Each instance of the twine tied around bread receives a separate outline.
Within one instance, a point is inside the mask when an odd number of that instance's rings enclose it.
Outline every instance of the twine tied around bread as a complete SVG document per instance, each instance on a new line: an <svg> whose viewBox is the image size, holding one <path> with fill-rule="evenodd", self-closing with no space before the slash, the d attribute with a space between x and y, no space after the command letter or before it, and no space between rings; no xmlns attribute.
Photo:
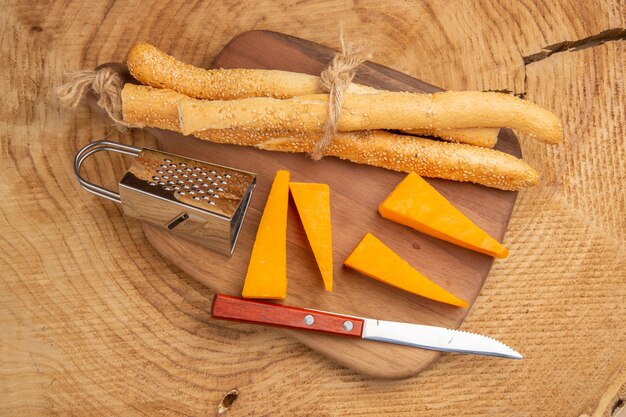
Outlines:
<svg viewBox="0 0 626 417"><path fill-rule="evenodd" d="M326 149L332 142L337 132L345 92L356 74L356 68L370 57L351 45L346 44L343 35L343 28L340 26L340 37L341 51L336 53L329 65L320 75L320 86L323 91L329 94L328 107L328 115L321 138L314 145L309 155L314 161L322 158ZM58 97L61 104L72 108L76 107L88 93L93 93L98 99L97 103L115 123L119 130L134 126L123 120L121 92L124 86L125 81L123 76L113 68L106 66L92 70L84 70L73 73L70 80L58 89Z"/></svg>
<svg viewBox="0 0 626 417"><path fill-rule="evenodd" d="M371 57L352 46L353 45L346 45L341 27L340 34L341 51L336 54L330 64L320 75L320 85L323 91L329 93L328 112L328 116L325 125L322 137L316 142L309 156L314 160L318 160L322 158L325 150L332 142L338 130L338 124L342 108L344 94L356 74L357 67Z"/></svg>
<svg viewBox="0 0 626 417"><path fill-rule="evenodd" d="M97 105L105 111L108 115L116 124L119 129L123 130L131 125L123 121L122 108L121 92L124 85L124 79L122 75L112 68L106 67L102 67L95 70L84 70L73 73L71 79L65 84L59 88L57 92L60 103L71 108L75 108L90 91L98 97Z"/></svg>

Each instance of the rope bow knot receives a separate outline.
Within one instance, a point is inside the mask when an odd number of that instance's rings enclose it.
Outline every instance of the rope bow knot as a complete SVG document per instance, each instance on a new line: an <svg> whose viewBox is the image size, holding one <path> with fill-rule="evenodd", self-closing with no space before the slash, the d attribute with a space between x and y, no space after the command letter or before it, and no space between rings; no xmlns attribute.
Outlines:
<svg viewBox="0 0 626 417"><path fill-rule="evenodd" d="M122 75L114 69L105 66L95 70L85 70L76 72L68 82L59 88L58 93L58 98L61 104L73 108L77 106L90 90L98 97L97 105L101 108L106 111L109 117L122 129L131 126L123 121L122 108L121 92L124 85L124 79Z"/></svg>
<svg viewBox="0 0 626 417"><path fill-rule="evenodd" d="M340 35L341 51L336 54L330 64L320 75L320 84L323 91L329 93L328 110L328 117L324 129L322 137L316 142L310 155L313 160L318 160L322 158L326 149L332 142L338 130L338 124L342 109L344 94L355 76L357 67L369 58L369 57L358 50L346 45L341 30Z"/></svg>

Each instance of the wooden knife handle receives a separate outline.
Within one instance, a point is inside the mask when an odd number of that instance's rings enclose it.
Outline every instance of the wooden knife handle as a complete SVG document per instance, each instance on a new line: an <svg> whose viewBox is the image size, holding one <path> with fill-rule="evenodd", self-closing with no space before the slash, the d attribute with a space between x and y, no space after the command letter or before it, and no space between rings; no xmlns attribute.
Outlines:
<svg viewBox="0 0 626 417"><path fill-rule="evenodd" d="M289 306L218 294L213 299L212 316L217 319L233 320L257 324L283 327L295 329L312 330L333 334L361 337L364 323L363 319Z"/></svg>

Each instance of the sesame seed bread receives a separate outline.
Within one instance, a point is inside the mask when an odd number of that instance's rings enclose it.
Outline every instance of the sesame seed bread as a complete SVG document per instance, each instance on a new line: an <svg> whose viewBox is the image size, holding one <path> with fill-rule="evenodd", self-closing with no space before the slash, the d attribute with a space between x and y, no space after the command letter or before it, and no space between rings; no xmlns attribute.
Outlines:
<svg viewBox="0 0 626 417"><path fill-rule="evenodd" d="M508 127L525 133L543 142L554 144L563 141L563 131L560 120L551 112L533 103L503 93L463 91L448 91L440 93L426 94L383 92L376 94L346 94L343 99L342 111L338 124L338 131L349 131L379 129L394 129L437 128L444 129L486 127ZM261 97L222 101L199 100L190 98L179 103L178 107L181 129L185 135L201 130L242 127L262 129L321 131L327 118L328 94L312 94L283 100Z"/></svg>
<svg viewBox="0 0 626 417"><path fill-rule="evenodd" d="M149 44L140 42L133 45L128 54L127 65L134 78L146 85L158 88L168 88L194 98L212 100L229 100L254 97L268 97L283 99L297 96L321 93L319 77L311 75L286 71L272 70L228 69L203 69L182 62ZM472 144L477 146L492 147L496 144L499 128L468 129L466 130L426 128L415 132L419 134L439 137L446 140ZM346 93L355 94L374 94L382 91L351 82Z"/></svg>
<svg viewBox="0 0 626 417"><path fill-rule="evenodd" d="M378 130L340 132L325 150L325 155L337 157L355 162L403 172L415 172L422 176L478 183L487 186L507 190L515 190L536 184L538 180L537 172L521 160L503 152L464 144L442 142L410 136L394 134ZM121 92L124 121L138 127L153 127L181 132L178 122L178 104L190 98L175 91L131 84L126 84ZM303 131L296 132L279 129L258 130L253 126L236 128L230 127L216 129L196 131L193 136L214 142L256 147L261 149L285 152L310 152L320 133Z"/></svg>

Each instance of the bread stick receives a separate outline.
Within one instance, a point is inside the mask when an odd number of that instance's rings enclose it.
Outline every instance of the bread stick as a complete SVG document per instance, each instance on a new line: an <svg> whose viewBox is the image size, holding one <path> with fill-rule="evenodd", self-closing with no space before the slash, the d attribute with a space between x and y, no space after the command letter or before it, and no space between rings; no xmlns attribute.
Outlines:
<svg viewBox="0 0 626 417"><path fill-rule="evenodd" d="M213 100L228 100L255 97L269 97L283 99L303 95L323 93L320 88L319 77L311 75L286 71L272 70L226 69L203 69L182 62L151 45L140 42L132 46L128 55L127 64L132 76L142 83L153 87L172 89L193 98ZM427 133L416 132L453 141L472 144L479 146L493 147L497 139L499 128L471 129L466 130L444 129L427 129ZM353 83L348 88L347 92L353 94L370 94L382 91L373 88Z"/></svg>
<svg viewBox="0 0 626 417"><path fill-rule="evenodd" d="M271 97L281 99L302 95L321 93L318 77L306 74L279 70L233 69L205 69L184 63L149 44L140 42L133 45L130 50L127 59L127 65L132 76L142 83L158 88L168 88L194 98L212 100L229 100L253 97ZM350 93L377 93L377 89L352 83L349 88Z"/></svg>
<svg viewBox="0 0 626 417"><path fill-rule="evenodd" d="M435 141L428 139L394 134L384 131L364 131L340 132L325 150L324 155L331 156L357 163L375 166L406 173L415 172L422 176L474 183L505 190L515 190L534 185L538 182L539 176L537 172L523 161L509 154L495 150L464 144ZM277 131L261 132L229 129L225 130L209 130L197 132L194 136L213 142L252 146L265 150L285 152L310 152L318 138L314 134L281 132Z"/></svg>
<svg viewBox="0 0 626 417"><path fill-rule="evenodd" d="M340 133L326 149L323 155L336 157L357 163L370 165L407 173L414 172L422 176L474 183L504 190L516 190L537 184L539 178L538 173L523 161L509 154L495 150L464 144L434 141L422 138L409 138L383 131L355 131ZM271 138L253 145L260 149L288 152L310 152L318 138L307 135L297 140L290 138Z"/></svg>
<svg viewBox="0 0 626 417"><path fill-rule="evenodd" d="M529 102L507 94L488 92L462 92L448 91L434 94L422 94L387 92L375 94L348 94L344 96L342 112L338 124L338 131L347 131L381 129L445 129L483 127L507 127L518 130L547 143L560 143L563 137L562 127L559 119L549 111ZM200 130L242 127L246 128L317 131L322 129L327 116L328 95L323 94L296 96L283 100L268 98L252 98L223 101L212 101L189 99L178 104L181 131L186 135Z"/></svg>
<svg viewBox="0 0 626 417"><path fill-rule="evenodd" d="M519 159L502 152L463 144L440 142L411 136L397 135L382 131L359 131L338 134L324 154L337 157L358 163L372 165L403 172L415 172L423 176L471 182L506 190L514 190L536 184L538 177L536 171ZM178 103L189 99L185 95L169 90L126 84L122 92L123 113L124 121L138 127L151 127L179 131L177 111ZM277 130L258 133L255 129L231 129L198 131L194 135L198 138L215 142L257 147L261 149L286 152L310 152L319 135L309 132L286 132Z"/></svg>

